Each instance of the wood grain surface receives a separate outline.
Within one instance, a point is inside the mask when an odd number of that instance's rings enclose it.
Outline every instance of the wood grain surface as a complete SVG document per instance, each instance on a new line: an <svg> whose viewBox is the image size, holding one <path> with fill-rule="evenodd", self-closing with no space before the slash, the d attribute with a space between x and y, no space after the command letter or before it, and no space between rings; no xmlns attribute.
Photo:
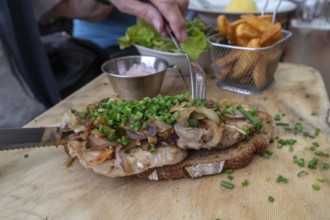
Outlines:
<svg viewBox="0 0 330 220"><path fill-rule="evenodd" d="M165 181L152 181L132 177L113 179L99 175L85 169L77 162L70 167L66 167L66 155L63 150L54 147L7 151L0 152L0 219L149 219L207 219L214 220L218 218L222 220L237 219L330 219L328 211L330 206L330 170L308 169L306 164L313 157L317 157L321 161L330 162L329 158L315 156L313 151L305 150L305 146L311 146L313 142L320 143L318 149L330 154L330 140L329 101L322 78L315 69L305 66L282 63L277 69L274 82L270 88L259 95L247 96L222 90L216 86L216 79L209 75L208 82L207 98L218 100L227 99L251 104L274 115L283 113L282 121L292 124L301 121L307 131L313 131L319 127L322 132L314 139L285 130L280 126L276 126L272 136L284 139L293 138L297 140L291 153L286 145L281 149L276 147L276 141L268 146L273 155L268 159L256 155L248 166L233 172L234 179L232 181L235 185L232 190L220 186L220 180L230 181L225 174L193 179L184 179ZM58 125L62 114L71 108L82 109L86 104L94 102L102 98L113 95L113 91L106 76L102 75L28 124L27 127L34 127ZM171 95L188 90L180 79L172 73L166 76L162 89L163 94ZM317 191L312 189L311 185L317 182L317 176L325 176L325 182L319 182L321 188ZM292 161L293 154L305 160L305 167L300 167ZM289 179L287 183L279 183L275 181L279 174ZM302 170L309 171L307 176L297 177L297 173ZM250 183L244 187L240 183L246 179ZM269 196L274 198L273 202L268 201Z"/></svg>

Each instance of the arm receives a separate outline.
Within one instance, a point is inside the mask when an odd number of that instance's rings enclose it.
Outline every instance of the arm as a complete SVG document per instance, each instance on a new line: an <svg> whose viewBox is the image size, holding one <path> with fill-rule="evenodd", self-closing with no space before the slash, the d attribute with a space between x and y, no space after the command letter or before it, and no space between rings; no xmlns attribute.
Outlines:
<svg viewBox="0 0 330 220"><path fill-rule="evenodd" d="M109 12L110 14L113 9L113 6L100 3L94 0L62 0L62 1L58 3L55 7L52 8L48 14L52 16L62 16L73 19L75 18L90 21L98 21L103 19L108 16Z"/></svg>
<svg viewBox="0 0 330 220"><path fill-rule="evenodd" d="M165 34L165 23L167 21L174 32L176 37L181 41L185 41L187 38L187 34L185 28L185 19L184 17L189 4L189 0L152 0L148 1L132 0L111 0L112 4L114 5L121 11L138 17L153 25L158 31ZM165 22L164 18L167 20Z"/></svg>

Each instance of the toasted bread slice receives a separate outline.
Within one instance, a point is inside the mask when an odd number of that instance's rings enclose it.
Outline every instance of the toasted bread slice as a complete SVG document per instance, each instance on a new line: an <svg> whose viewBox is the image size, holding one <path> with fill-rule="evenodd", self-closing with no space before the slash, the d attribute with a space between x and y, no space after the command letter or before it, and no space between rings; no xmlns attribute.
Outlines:
<svg viewBox="0 0 330 220"><path fill-rule="evenodd" d="M148 178L151 180L155 180L185 178L195 178L210 175L218 174L229 168L232 169L241 168L247 166L255 154L259 154L261 155L265 152L270 140L273 127L272 117L267 112L258 111L258 117L266 122L263 127L260 133L256 133L248 139L242 142L241 142L230 148L221 150L209 150L205 149L201 150L191 150L187 158L183 161L177 164L154 168L148 170L142 173L138 174L139 177L144 178Z"/></svg>

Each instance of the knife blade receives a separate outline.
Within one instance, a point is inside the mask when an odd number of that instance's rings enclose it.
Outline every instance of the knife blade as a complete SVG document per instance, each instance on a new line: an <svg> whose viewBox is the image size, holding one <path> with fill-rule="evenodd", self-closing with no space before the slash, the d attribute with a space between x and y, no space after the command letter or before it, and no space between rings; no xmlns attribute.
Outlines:
<svg viewBox="0 0 330 220"><path fill-rule="evenodd" d="M0 151L3 150L21 149L28 148L48 146L54 146L56 143L60 135L59 131L60 127L40 127L36 128L0 128Z"/></svg>

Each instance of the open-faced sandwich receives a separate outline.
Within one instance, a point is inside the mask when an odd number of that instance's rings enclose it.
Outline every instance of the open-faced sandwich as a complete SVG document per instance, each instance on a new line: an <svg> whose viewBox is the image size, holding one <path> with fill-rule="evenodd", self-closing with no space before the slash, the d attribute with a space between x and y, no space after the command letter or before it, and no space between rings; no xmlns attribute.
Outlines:
<svg viewBox="0 0 330 220"><path fill-rule="evenodd" d="M273 127L272 117L265 112L256 110L246 105L225 105L218 102L207 100L191 100L189 93L172 96L159 96L152 98L145 98L139 101L127 101L114 98L108 98L87 106L85 110L80 112L72 110L63 116L61 138L58 144L64 145L68 154L73 158L77 158L83 166L92 170L97 173L111 177L120 177L134 175L141 177L146 177L152 180L169 179L188 177L193 178L208 175L218 174L228 168L240 168L246 166L250 161L255 153L262 154L268 145Z"/></svg>

